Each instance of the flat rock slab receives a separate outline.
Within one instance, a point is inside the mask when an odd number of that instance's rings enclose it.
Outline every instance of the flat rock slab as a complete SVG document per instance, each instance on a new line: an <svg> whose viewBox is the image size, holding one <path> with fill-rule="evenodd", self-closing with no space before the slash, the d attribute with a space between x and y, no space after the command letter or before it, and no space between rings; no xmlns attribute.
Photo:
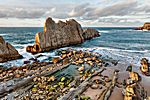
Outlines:
<svg viewBox="0 0 150 100"><path fill-rule="evenodd" d="M108 76L111 80L112 79L114 71L112 69L108 68L106 69L108 70L104 70L101 74L101 76L97 76L93 77L90 81L92 81L98 79L104 82L105 84L106 85L101 84L97 84L99 87L97 89L93 89L90 87L85 91L82 93L82 95L87 96L88 96L92 99L90 100L98 100L100 93L101 95L104 91L105 89L106 91L107 87L109 87L111 83L111 81L109 82L105 82L104 80L104 76Z"/></svg>
<svg viewBox="0 0 150 100"><path fill-rule="evenodd" d="M115 87L109 99L110 100L123 100L122 89L123 88L119 88L115 86Z"/></svg>

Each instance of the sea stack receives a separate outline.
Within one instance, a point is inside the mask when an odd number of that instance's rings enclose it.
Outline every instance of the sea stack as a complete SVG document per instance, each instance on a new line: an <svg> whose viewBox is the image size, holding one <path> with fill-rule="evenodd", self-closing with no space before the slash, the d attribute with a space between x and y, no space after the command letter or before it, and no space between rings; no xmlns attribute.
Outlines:
<svg viewBox="0 0 150 100"><path fill-rule="evenodd" d="M145 24L141 27L136 28L136 30L150 30L150 22L145 22L147 23L143 23Z"/></svg>
<svg viewBox="0 0 150 100"><path fill-rule="evenodd" d="M12 60L19 59L17 58L22 58L22 57L14 47L10 44L4 40L2 36L0 36L0 63L1 63Z"/></svg>
<svg viewBox="0 0 150 100"><path fill-rule="evenodd" d="M60 21L57 23L51 18L50 17L46 19L45 25L43 31L44 32L38 32L35 37L35 44L32 46L28 46L26 49L27 52L35 53L47 51L58 48L72 45L79 44L83 42L88 39L93 38L97 36L99 36L99 32L93 29L88 29L85 31L84 32L81 26L76 20L72 19L69 20L65 22Z"/></svg>

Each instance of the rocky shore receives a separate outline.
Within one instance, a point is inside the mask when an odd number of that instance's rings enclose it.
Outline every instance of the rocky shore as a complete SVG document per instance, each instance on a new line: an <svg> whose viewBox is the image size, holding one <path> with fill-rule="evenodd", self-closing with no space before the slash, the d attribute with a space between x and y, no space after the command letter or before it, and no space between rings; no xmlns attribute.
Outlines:
<svg viewBox="0 0 150 100"><path fill-rule="evenodd" d="M53 57L50 62L38 62L36 61L31 64L26 64L22 66L18 67L6 68L0 68L0 99L12 99L31 100L35 99L40 100L79 100L115 100L113 99L120 100L149 100L148 97L150 94L149 87L150 89L149 81L149 76L141 72L148 72L148 70L142 70L150 67L147 59L143 58L141 61L141 67L140 65L137 71L137 66L130 65L126 65L119 63L114 63L114 61L102 59L101 54L75 50L71 49L64 50L59 50L55 53L57 57Z"/></svg>
<svg viewBox="0 0 150 100"><path fill-rule="evenodd" d="M51 19L53 18L48 17L50 18L47 18L45 24L43 32L40 32L36 34L35 39L35 44L32 46L28 46L26 49L27 52L35 53L47 51L58 48L72 45L77 44L79 44L85 41L85 40L92 39L92 38L100 36L98 31L97 30L88 28L89 29L83 30L81 26L76 20L72 19L69 20L65 22L60 21L57 23L53 22L55 21Z"/></svg>
<svg viewBox="0 0 150 100"><path fill-rule="evenodd" d="M14 47L9 43L4 40L2 36L0 36L0 63L8 61L17 59L22 58L22 57Z"/></svg>
<svg viewBox="0 0 150 100"><path fill-rule="evenodd" d="M5 100L67 100L126 100L150 100L150 68L150 64L147 58L141 58L141 66L137 66L130 64L124 64L114 60L115 59L107 59L103 58L101 54L95 52L89 51L85 51L68 48L69 49L57 49L53 57L47 56L50 61L42 62L38 61L37 57L24 61L24 65L17 67L15 66L7 68L5 67L0 67L0 99ZM60 21L56 24L51 18L47 18L43 31L36 34L35 39L35 45L26 47L26 51L34 54L35 53L43 52L58 48L82 43L87 40L100 36L98 31L90 28L86 29L82 29L81 25L73 19L65 22ZM3 62L20 58L22 57L18 52L12 45L8 43L0 36L0 63ZM148 22L140 29L149 29ZM37 55L40 56L45 56L43 55Z"/></svg>

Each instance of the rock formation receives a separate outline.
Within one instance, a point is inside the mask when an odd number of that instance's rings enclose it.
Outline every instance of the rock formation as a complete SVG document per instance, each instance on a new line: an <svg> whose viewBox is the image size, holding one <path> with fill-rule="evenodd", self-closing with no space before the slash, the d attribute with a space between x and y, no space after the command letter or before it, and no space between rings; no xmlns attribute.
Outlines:
<svg viewBox="0 0 150 100"><path fill-rule="evenodd" d="M150 65L148 61L148 59L144 58L142 58L141 61L141 65L140 69L142 73L146 75L150 75L149 66Z"/></svg>
<svg viewBox="0 0 150 100"><path fill-rule="evenodd" d="M85 40L88 40L93 38L96 37L100 36L99 32L94 29L91 29L89 28L84 30L82 35Z"/></svg>
<svg viewBox="0 0 150 100"><path fill-rule="evenodd" d="M147 93L141 84L141 76L136 72L129 72L130 76L126 81L126 83L124 88L125 88L123 92L124 96L124 100L145 100L146 96L147 98Z"/></svg>
<svg viewBox="0 0 150 100"><path fill-rule="evenodd" d="M147 22L141 27L136 28L136 30L150 30L150 22Z"/></svg>
<svg viewBox="0 0 150 100"><path fill-rule="evenodd" d="M98 36L99 36L99 32L93 29L88 29L83 32L83 30L81 26L78 22L73 19L71 19L68 21L64 22L60 21L57 23L56 23L51 19L53 18L48 18L45 23L44 30L43 32L40 32L36 34L35 39L35 44L33 46L29 46L26 48L27 52L35 53L40 52L48 51L52 49L54 49L71 45L78 44L82 43L85 40Z"/></svg>
<svg viewBox="0 0 150 100"><path fill-rule="evenodd" d="M0 63L5 62L10 60L19 59L17 58L22 58L22 57L14 47L10 44L6 42L5 41L1 35L0 38Z"/></svg>

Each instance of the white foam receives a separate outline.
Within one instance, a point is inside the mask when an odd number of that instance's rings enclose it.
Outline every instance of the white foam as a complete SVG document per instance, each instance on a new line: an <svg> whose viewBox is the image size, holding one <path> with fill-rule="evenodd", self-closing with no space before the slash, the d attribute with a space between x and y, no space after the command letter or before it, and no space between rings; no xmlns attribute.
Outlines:
<svg viewBox="0 0 150 100"><path fill-rule="evenodd" d="M141 58L145 57L150 60L150 53L149 55L146 53L150 51L148 50L141 51L133 50L129 50L113 49L105 47L96 47L94 48L75 48L78 50L88 51L95 52L102 54L102 56L109 59L111 58L115 60L121 61L123 63L127 63L125 62L132 63L134 65L139 66L140 64L140 62ZM139 56L139 53L143 53L141 54ZM146 54L146 56L143 55ZM136 54L133 54L134 53Z"/></svg>
<svg viewBox="0 0 150 100"><path fill-rule="evenodd" d="M26 47L30 45L34 45L30 43L31 44L27 43L29 44L14 44L12 43L13 46L21 46L25 48ZM19 50L19 49L18 48L18 50Z"/></svg>
<svg viewBox="0 0 150 100"><path fill-rule="evenodd" d="M107 47L92 47L88 48L82 47L77 47L76 49L76 47L73 49L87 51L92 52L96 52L101 54L105 57L109 59L110 58L114 59L115 60L119 60L119 61L132 63L138 65L140 65L140 61L141 57L145 57L149 59L150 61L150 54L147 52L150 52L149 50L137 51L139 50L126 50L116 49L112 48L114 49ZM19 66L23 65L24 61L28 61L31 58L35 58L35 56L42 55L44 55L37 58L39 61L45 61L50 57L54 57L55 55L56 57L55 52L57 50L43 53L39 53L35 55L33 55L30 53L26 52L26 46L30 45L34 45L32 44L25 44L21 45L19 44L17 45L22 46L25 48L17 49L18 51L24 58L22 59L15 60L4 63L2 63L0 64L8 67L15 66ZM72 47L63 47L65 48L61 48L61 50L70 48ZM141 55L137 55L140 53L141 53ZM144 55L142 54L146 54L146 56Z"/></svg>
<svg viewBox="0 0 150 100"><path fill-rule="evenodd" d="M8 34L0 34L0 36L4 36Z"/></svg>
<svg viewBox="0 0 150 100"><path fill-rule="evenodd" d="M98 31L101 33L109 33L109 31L101 30Z"/></svg>

